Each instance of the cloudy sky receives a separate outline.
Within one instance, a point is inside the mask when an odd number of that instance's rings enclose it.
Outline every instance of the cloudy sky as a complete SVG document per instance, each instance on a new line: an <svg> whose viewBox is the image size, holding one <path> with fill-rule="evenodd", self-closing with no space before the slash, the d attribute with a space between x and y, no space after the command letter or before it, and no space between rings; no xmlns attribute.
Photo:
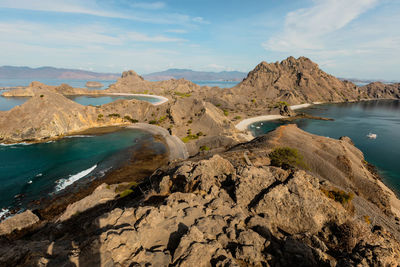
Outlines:
<svg viewBox="0 0 400 267"><path fill-rule="evenodd" d="M186 68L215 71L230 70L248 71L261 61L273 62L282 60L288 56L307 56L320 65L324 70L337 76L394 80L400 80L400 0L392 0L224 0L177 0L171 1L97 0L0 0L0 65L69 67L105 72L120 72L127 69L133 69L142 74L172 68Z"/></svg>

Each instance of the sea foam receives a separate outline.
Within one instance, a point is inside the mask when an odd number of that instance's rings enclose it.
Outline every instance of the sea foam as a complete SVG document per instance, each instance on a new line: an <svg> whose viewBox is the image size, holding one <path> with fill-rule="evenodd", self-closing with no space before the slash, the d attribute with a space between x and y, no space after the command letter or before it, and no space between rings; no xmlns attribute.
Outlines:
<svg viewBox="0 0 400 267"><path fill-rule="evenodd" d="M62 190L64 189L75 182L91 173L97 166L98 165L95 165L90 168L80 172L74 175L72 175L67 179L61 179L55 182L58 184L56 186L56 190L57 192Z"/></svg>

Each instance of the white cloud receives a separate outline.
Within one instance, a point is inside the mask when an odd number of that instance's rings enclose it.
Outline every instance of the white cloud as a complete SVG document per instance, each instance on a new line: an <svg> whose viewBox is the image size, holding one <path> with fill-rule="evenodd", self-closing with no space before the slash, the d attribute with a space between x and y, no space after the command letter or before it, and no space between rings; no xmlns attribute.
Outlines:
<svg viewBox="0 0 400 267"><path fill-rule="evenodd" d="M61 0L39 0L35 1L31 0L0 0L0 8L6 8L26 10L52 12L56 12L78 14L82 14L110 18L117 18L143 22L157 24L193 25L194 23L201 24L207 24L209 23L200 17L193 17L183 14L162 12L154 13L159 9L161 9L166 5L162 2L154 2L150 3L142 2L133 3L130 9L114 11L112 6L107 5L107 2L98 2L95 0L87 0L83 1L79 0L71 0L67 1ZM149 10L145 11L139 12L135 10L135 4L137 8ZM104 3L101 5L98 3Z"/></svg>
<svg viewBox="0 0 400 267"><path fill-rule="evenodd" d="M268 50L284 52L296 51L319 50L326 49L325 37L332 33L341 29L347 25L363 13L377 4L379 0L314 0L314 5L308 8L304 8L291 12L286 15L283 32L271 38L263 44L264 48Z"/></svg>
<svg viewBox="0 0 400 267"><path fill-rule="evenodd" d="M133 31L123 32L114 28L105 28L101 25L89 25L77 27L60 29L59 27L55 26L39 24L21 21L22 22L4 23L0 23L0 34L8 37L7 40L28 44L40 44L44 46L52 46L59 45L65 47L71 46L88 47L93 47L105 45L118 46L135 43L154 43L177 42L186 42L186 39L169 37L164 35L150 35Z"/></svg>
<svg viewBox="0 0 400 267"><path fill-rule="evenodd" d="M203 19L205 18L201 17L195 17L191 19L193 20L191 21L197 22L195 23L206 24L210 24L210 22Z"/></svg>
<svg viewBox="0 0 400 267"><path fill-rule="evenodd" d="M131 6L135 8L148 9L154 10L159 9L161 9L165 7L167 5L163 2L136 2L131 4Z"/></svg>

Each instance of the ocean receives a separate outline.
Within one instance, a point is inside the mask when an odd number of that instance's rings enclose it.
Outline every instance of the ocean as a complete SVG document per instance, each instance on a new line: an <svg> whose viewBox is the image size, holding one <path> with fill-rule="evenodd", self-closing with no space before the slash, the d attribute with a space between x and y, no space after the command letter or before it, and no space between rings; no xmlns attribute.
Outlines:
<svg viewBox="0 0 400 267"><path fill-rule="evenodd" d="M400 166L399 162L400 156L400 100L381 100L377 101L366 101L354 103L327 104L317 105L300 110L303 112L312 115L335 119L332 121L327 121L307 119L300 119L290 123L296 123L298 127L308 132L337 139L343 136L347 136L351 138L356 146L364 153L366 160L377 167L386 184L400 194ZM256 122L248 128L257 136L261 135L273 130L284 123L279 121ZM376 134L377 139L371 139L366 136L371 133Z"/></svg>

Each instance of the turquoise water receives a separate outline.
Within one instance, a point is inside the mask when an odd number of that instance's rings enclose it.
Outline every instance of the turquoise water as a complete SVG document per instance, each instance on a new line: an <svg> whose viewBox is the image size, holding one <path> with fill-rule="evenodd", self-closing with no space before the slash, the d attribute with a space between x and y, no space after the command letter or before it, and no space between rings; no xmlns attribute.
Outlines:
<svg viewBox="0 0 400 267"><path fill-rule="evenodd" d="M2 209L19 208L24 208L30 201L59 192L74 182L82 182L89 177L96 177L103 176L106 171L122 162L121 156L125 150L140 149L143 142L150 143L150 148L161 153L165 153L165 146L160 143L153 142L153 138L150 134L139 130L125 129L115 132L101 135L81 137L72 137L48 143L24 145L20 144L16 145L0 146L0 218Z"/></svg>
<svg viewBox="0 0 400 267"><path fill-rule="evenodd" d="M114 101L120 99L135 99L145 101L152 103L156 103L160 101L159 99L149 96L150 97L144 96L69 96L68 98L82 105L92 105L94 106L106 104Z"/></svg>
<svg viewBox="0 0 400 267"><path fill-rule="evenodd" d="M367 161L373 164L378 168L386 183L399 193L400 187L400 101L396 100L382 100L378 101L368 101L356 103L329 104L319 105L309 108L300 110L311 115L332 118L336 121L327 121L303 119L295 121L299 128L311 133L332 138L338 138L342 136L349 136L360 150L364 152L365 157ZM285 123L277 122L259 122L252 125L250 129L256 135L262 135ZM377 139L373 140L366 137L370 133L377 134Z"/></svg>
<svg viewBox="0 0 400 267"><path fill-rule="evenodd" d="M0 96L0 111L4 111L9 110L16 106L21 105L26 102L29 98L30 97L14 97L8 98L10 97L4 97Z"/></svg>
<svg viewBox="0 0 400 267"><path fill-rule="evenodd" d="M31 79L0 79L0 87L8 87L23 86L27 86L33 81L38 81L43 83L47 85L56 86L58 86L64 83L69 85L73 87L83 88L87 87L85 85L88 80L66 79L50 79L38 78L35 78ZM116 80L98 80L94 79L89 81L96 81L102 83L104 86L100 88L92 88L97 90L100 89L105 89L109 87L109 85L110 85L116 82Z"/></svg>

